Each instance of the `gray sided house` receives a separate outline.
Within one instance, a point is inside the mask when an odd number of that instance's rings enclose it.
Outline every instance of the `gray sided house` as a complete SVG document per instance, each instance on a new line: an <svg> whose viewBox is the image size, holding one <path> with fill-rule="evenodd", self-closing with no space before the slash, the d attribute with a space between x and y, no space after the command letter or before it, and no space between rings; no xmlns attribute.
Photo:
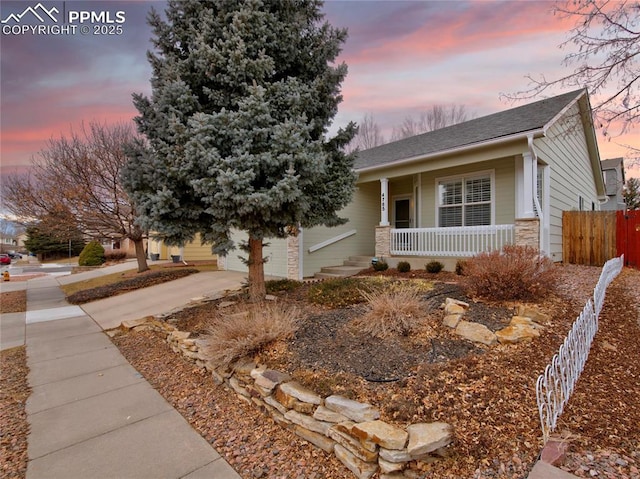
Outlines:
<svg viewBox="0 0 640 479"><path fill-rule="evenodd" d="M624 210L626 206L623 194L623 189L625 182L625 175L623 158L616 158L612 159L603 160L601 164L605 182L607 200L602 206L602 210Z"/></svg>
<svg viewBox="0 0 640 479"><path fill-rule="evenodd" d="M428 261L439 260L452 270L456 261L481 252L500 248L506 244L532 245L555 261L562 260L562 212L568 210L599 210L606 194L587 90L578 90L359 152L355 165L358 175L357 188L352 203L340 213L350 221L337 228L320 227L300 231L297 237L273 240L265 252L269 260L265 267L266 274L297 279L314 276L321 271L337 274L351 264L356 269L366 267L372 257L383 258L393 267L401 260L409 261L413 268L423 268ZM232 253L226 258L219 258L222 268L244 271L247 267Z"/></svg>

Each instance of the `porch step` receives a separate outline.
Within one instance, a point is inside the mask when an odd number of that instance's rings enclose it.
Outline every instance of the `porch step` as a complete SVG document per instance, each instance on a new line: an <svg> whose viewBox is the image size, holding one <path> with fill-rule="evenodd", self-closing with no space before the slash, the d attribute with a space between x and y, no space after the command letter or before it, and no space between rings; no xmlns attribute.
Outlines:
<svg viewBox="0 0 640 479"><path fill-rule="evenodd" d="M344 261L344 266L356 266L364 268L367 268L371 266L371 256L352 256L348 258L350 259Z"/></svg>
<svg viewBox="0 0 640 479"><path fill-rule="evenodd" d="M320 272L316 273L313 277L320 279L346 277L353 276L370 267L371 256L352 256L347 260L345 260L343 265L335 266L322 267Z"/></svg>

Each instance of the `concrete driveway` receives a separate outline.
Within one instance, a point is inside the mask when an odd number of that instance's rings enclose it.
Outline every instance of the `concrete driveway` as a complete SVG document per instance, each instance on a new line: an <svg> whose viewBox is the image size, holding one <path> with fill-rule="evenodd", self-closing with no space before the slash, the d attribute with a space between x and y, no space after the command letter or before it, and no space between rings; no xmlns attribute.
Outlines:
<svg viewBox="0 0 640 479"><path fill-rule="evenodd" d="M217 298L223 296L229 292L240 289L246 278L246 274L232 271L214 271L198 273L176 280L82 305L81 308L98 323L103 330L118 327L123 321L128 320L142 318L146 316L167 313L185 306L192 302L205 298Z"/></svg>

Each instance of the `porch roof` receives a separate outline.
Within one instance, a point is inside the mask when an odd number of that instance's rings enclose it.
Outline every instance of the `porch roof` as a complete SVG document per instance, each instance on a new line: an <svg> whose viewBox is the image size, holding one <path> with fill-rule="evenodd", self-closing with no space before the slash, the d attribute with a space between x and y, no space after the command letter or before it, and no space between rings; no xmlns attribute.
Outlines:
<svg viewBox="0 0 640 479"><path fill-rule="evenodd" d="M504 111L404 139L359 152L354 165L355 170L374 168L395 162L416 157L432 155L451 150L538 130L544 129L566 108L584 94L587 90L581 89Z"/></svg>

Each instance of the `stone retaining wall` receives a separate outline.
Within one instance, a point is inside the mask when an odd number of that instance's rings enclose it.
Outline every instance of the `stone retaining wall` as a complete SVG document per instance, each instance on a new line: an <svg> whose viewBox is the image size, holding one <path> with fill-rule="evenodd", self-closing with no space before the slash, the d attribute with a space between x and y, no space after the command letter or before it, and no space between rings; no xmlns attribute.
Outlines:
<svg viewBox="0 0 640 479"><path fill-rule="evenodd" d="M447 446L454 440L451 425L441 422L412 424L403 429L380 420L380 412L370 404L354 401L338 395L333 395L323 398L292 379L288 374L267 368L250 361L240 361L230 369L223 371L215 369L205 354L202 339L190 338L190 333L178 330L167 323L151 317L145 319L123 322L121 328L127 330L151 329L163 334L174 352L179 353L211 373L215 382L233 390L240 399L259 408L278 423L313 445L333 454L360 479L368 479L378 471L380 479L395 479L415 477L416 472L412 468L421 462L429 463L447 455Z"/></svg>

